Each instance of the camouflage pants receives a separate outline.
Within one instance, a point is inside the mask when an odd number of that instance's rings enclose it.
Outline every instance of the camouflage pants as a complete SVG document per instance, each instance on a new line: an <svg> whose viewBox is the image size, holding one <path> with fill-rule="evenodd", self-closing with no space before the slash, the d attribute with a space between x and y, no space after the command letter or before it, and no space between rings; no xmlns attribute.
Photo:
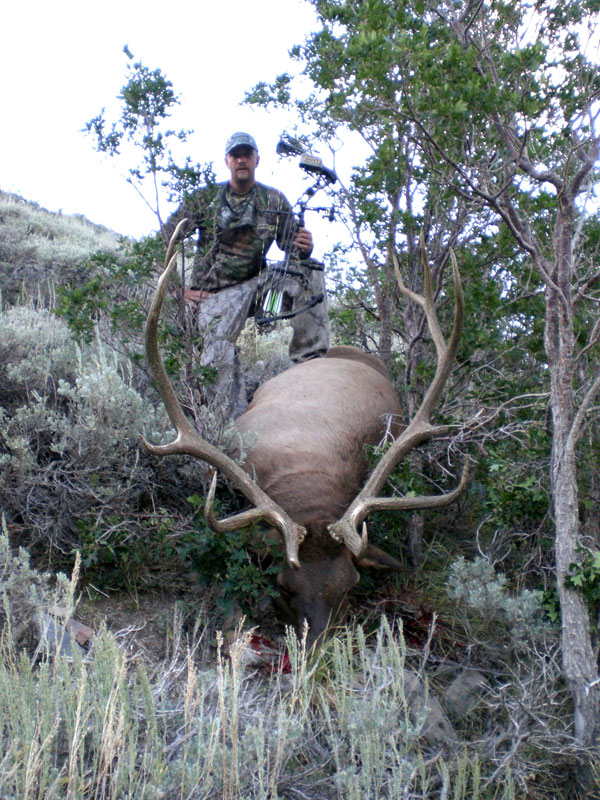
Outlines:
<svg viewBox="0 0 600 800"><path fill-rule="evenodd" d="M243 371L239 359L236 342L249 316L254 316L257 299L261 294L269 274L262 273L248 281L222 290L213 294L201 303L197 312L198 331L203 341L201 360L202 366L215 368L217 372L216 380L204 386L207 402L225 419L235 418L244 412L248 404L246 396ZM307 283L307 289L297 280L289 276L278 279L278 289L283 292L282 312L286 313L307 303L313 297L322 293L324 300L290 319L293 333L289 348L290 359L297 363L324 355L329 347L329 334L324 276L323 270L300 266ZM309 262L318 267L318 262Z"/></svg>

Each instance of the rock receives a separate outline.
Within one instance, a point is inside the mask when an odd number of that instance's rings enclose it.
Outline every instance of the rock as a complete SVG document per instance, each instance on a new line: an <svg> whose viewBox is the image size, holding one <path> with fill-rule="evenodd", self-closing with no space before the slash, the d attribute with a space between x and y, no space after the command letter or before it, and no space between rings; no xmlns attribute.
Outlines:
<svg viewBox="0 0 600 800"><path fill-rule="evenodd" d="M46 612L41 612L36 615L36 623L39 631L41 647L53 655L60 655L72 657L76 651L82 657L87 654L87 650L77 642L75 636L72 636L67 627L58 622L53 616Z"/></svg>
<svg viewBox="0 0 600 800"><path fill-rule="evenodd" d="M85 648L90 645L93 635L93 630L88 626L75 619L69 619L66 623L66 629L74 637L78 644Z"/></svg>
<svg viewBox="0 0 600 800"><path fill-rule="evenodd" d="M483 674L477 670L471 669L464 669L452 682L445 691L443 701L446 708L451 715L456 718L461 718L470 712L477 704L481 696L488 689L488 684Z"/></svg>
<svg viewBox="0 0 600 800"><path fill-rule="evenodd" d="M458 743L458 738L453 727L440 704L427 688L416 672L404 668L403 673L404 691L409 711L417 720L425 718L421 730L421 736L430 744L438 746Z"/></svg>
<svg viewBox="0 0 600 800"><path fill-rule="evenodd" d="M69 618L67 609L59 606L52 606L46 611L42 611L35 615L35 619L39 634L41 645L54 655L64 655L71 658L77 651L81 657L86 655L92 644L93 630L83 623L73 618Z"/></svg>

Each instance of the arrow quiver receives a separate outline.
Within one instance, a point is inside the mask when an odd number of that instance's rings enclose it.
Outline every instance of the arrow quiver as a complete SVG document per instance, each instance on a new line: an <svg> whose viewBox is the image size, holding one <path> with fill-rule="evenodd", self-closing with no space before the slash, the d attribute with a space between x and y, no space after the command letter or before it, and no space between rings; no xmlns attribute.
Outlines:
<svg viewBox="0 0 600 800"><path fill-rule="evenodd" d="M284 285L287 277L297 281L308 294L310 288L309 281L304 273L298 270L292 270L285 267L285 261L269 266L267 282L262 292L258 310L255 315L255 320L259 333L265 333L274 330L278 321L290 319L313 307L324 300L325 296L323 292L313 295L306 303L287 312L283 310ZM306 259L300 263L302 270L324 271L323 265L311 259Z"/></svg>

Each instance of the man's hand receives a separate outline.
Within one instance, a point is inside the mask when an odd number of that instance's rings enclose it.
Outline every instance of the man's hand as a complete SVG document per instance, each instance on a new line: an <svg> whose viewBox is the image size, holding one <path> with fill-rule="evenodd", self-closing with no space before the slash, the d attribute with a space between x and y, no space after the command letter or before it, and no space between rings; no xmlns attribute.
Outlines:
<svg viewBox="0 0 600 800"><path fill-rule="evenodd" d="M306 258L311 255L313 248L313 238L311 232L304 228L299 228L295 235L294 242L295 246L298 248L301 257Z"/></svg>

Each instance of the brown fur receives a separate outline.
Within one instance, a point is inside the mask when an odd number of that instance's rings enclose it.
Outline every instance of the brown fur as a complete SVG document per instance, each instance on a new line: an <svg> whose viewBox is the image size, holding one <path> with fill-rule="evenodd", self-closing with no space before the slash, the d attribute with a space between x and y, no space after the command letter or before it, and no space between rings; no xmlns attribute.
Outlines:
<svg viewBox="0 0 600 800"><path fill-rule="evenodd" d="M360 488L366 471L365 446L378 444L384 433L388 416L400 413L399 399L389 379L362 360L350 360L347 355L343 358L316 359L293 367L260 387L248 409L235 423L247 442L253 442L244 466L255 475L262 489L303 526L317 519L329 524L339 518Z"/></svg>
<svg viewBox="0 0 600 800"><path fill-rule="evenodd" d="M339 611L349 590L359 578L350 553L345 546L335 543L325 527L338 519L358 492L365 477L367 466L364 447L377 444L384 434L389 416L401 413L400 404L385 367L379 360L354 348L332 348L326 357L297 365L269 381L258 389L248 410L234 423L249 446L244 466L255 477L261 488L297 522L307 527L308 533L300 548L300 570L284 567L278 579L288 598L298 629L305 618L309 621L311 641L319 636ZM371 546L363 561L364 565L400 569L399 562Z"/></svg>

